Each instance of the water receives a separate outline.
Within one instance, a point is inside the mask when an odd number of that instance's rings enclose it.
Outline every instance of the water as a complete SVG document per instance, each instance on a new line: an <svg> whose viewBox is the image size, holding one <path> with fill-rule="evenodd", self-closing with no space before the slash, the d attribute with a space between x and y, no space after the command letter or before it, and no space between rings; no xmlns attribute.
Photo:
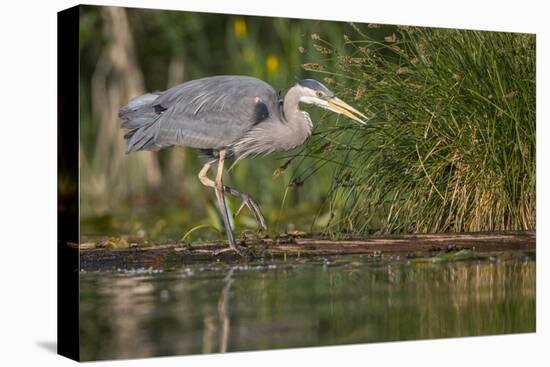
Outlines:
<svg viewBox="0 0 550 367"><path fill-rule="evenodd" d="M434 263L403 260L391 261L353 256L270 262L192 264L170 271L155 272L143 270L81 273L81 355L83 360L129 358L342 344L530 332L535 331L535 256L517 254L513 256L499 256L478 260Z"/></svg>

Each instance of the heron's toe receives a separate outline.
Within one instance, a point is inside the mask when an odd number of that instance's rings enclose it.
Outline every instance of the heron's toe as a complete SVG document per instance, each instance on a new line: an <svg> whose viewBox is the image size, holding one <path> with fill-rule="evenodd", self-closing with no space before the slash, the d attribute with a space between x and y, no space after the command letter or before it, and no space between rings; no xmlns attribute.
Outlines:
<svg viewBox="0 0 550 367"><path fill-rule="evenodd" d="M231 252L235 252L242 257L247 258L253 257L253 254L249 248L244 246L236 245L235 246L229 245L231 246L216 251L214 252L214 256L218 256L227 253Z"/></svg>
<svg viewBox="0 0 550 367"><path fill-rule="evenodd" d="M258 225L265 231L267 231L267 226L265 220L258 204L250 195L244 193L240 195L242 202L238 209L235 213L235 217L239 215L243 208L246 207L254 217Z"/></svg>

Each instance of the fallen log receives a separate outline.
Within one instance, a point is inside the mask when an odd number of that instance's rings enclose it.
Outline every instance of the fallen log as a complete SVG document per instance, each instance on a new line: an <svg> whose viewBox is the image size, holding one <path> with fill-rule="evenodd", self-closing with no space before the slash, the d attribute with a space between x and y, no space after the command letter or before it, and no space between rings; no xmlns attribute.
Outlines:
<svg viewBox="0 0 550 367"><path fill-rule="evenodd" d="M252 258L267 258L284 257L350 255L379 256L406 256L410 258L425 256L443 251L473 250L477 253L486 253L504 251L535 251L536 236L534 232L488 232L486 233L451 233L386 236L371 236L338 240L323 238L309 238L291 235L286 235L272 239L268 238L245 240L241 241L241 245L246 246ZM101 248L100 243L68 244L68 246L79 252L81 269L86 271L146 268L158 269L167 268L198 261L229 260L249 261L238 257L233 251L222 251L228 247L224 242L200 244L174 243L148 246L130 245L126 248Z"/></svg>

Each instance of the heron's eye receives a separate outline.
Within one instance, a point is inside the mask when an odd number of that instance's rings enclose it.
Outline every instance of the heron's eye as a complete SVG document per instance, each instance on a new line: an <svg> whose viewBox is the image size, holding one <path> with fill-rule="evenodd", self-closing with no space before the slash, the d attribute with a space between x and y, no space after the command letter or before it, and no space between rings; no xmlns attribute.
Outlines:
<svg viewBox="0 0 550 367"><path fill-rule="evenodd" d="M317 91L316 94L317 97L322 97L324 93L321 91Z"/></svg>

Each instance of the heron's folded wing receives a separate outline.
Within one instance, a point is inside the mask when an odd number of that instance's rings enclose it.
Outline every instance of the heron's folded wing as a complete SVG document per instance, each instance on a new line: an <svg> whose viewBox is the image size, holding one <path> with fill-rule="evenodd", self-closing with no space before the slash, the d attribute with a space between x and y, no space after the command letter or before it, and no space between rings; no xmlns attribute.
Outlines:
<svg viewBox="0 0 550 367"><path fill-rule="evenodd" d="M177 145L205 149L218 149L229 146L242 137L256 124L266 119L272 115L278 113L278 96L274 89L266 83L258 79L240 76L218 76L191 81L172 88L162 93L155 101L153 105L161 115L155 124L154 137L153 141L156 148Z"/></svg>

